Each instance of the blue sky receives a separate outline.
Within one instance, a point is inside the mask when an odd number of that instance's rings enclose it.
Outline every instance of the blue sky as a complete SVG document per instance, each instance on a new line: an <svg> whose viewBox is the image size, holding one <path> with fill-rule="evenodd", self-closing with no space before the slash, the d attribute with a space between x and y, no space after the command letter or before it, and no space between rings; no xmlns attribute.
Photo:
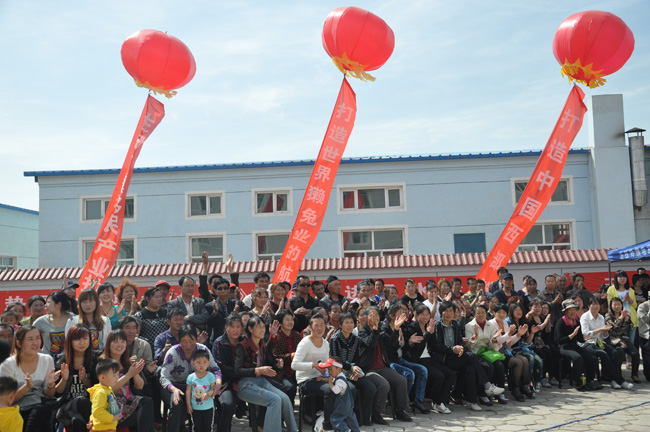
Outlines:
<svg viewBox="0 0 650 432"><path fill-rule="evenodd" d="M38 185L22 175L24 171L120 168L146 97L146 90L136 87L119 60L122 41L137 30L148 28L166 31L184 41L196 56L197 76L171 100L163 99L167 115L142 149L137 167L301 159L313 159L317 155L342 77L322 48L321 31L325 17L333 8L350 5L367 9L383 18L394 30L396 41L395 52L385 65L374 73L378 80L372 83L350 80L357 95L358 115L345 156L429 154L543 149L570 89L552 53L552 38L559 24L572 13L592 9L607 10L623 18L637 39L634 53L623 69L608 77L605 87L585 91L587 95L622 93L626 112L626 127L650 128L650 38L647 21L650 16L650 2L642 0L577 1L448 1L424 0L335 2L331 1L122 1L98 2L6 1L0 1L0 40L4 64L0 71L0 174L2 203L38 210ZM573 147L588 146L586 122Z"/></svg>

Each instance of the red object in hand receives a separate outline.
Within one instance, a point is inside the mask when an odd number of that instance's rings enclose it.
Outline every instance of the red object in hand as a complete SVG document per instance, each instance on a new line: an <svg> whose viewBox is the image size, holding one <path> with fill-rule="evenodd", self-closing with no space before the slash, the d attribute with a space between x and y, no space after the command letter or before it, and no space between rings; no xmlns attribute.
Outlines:
<svg viewBox="0 0 650 432"><path fill-rule="evenodd" d="M575 80L592 88L602 85L606 81L602 77L616 72L624 65L631 55L634 49L634 37L628 26L617 16L608 12L592 10L576 13L564 20L556 32L553 42L553 54L562 67L562 73L569 76L570 80Z"/></svg>
<svg viewBox="0 0 650 432"><path fill-rule="evenodd" d="M140 30L127 38L122 45L121 52L122 61L127 71L134 79L138 86L147 88L156 93L161 93L168 97L175 95L175 90L184 86L195 76L196 66L194 58L188 47L177 38L156 30Z"/></svg>
<svg viewBox="0 0 650 432"><path fill-rule="evenodd" d="M333 10L327 17L324 24L322 35L323 46L325 50L342 72L364 80L374 80L374 78L365 72L377 69L387 62L393 51L395 42L393 30L379 17L365 10L355 7L341 7Z"/></svg>

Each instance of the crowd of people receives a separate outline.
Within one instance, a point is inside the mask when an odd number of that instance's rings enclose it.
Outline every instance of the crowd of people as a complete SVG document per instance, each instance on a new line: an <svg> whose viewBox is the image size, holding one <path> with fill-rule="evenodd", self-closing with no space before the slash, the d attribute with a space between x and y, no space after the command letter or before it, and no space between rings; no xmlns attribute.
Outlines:
<svg viewBox="0 0 650 432"><path fill-rule="evenodd" d="M388 425L391 420L410 422L413 415L430 413L449 414L457 405L476 412L494 404L525 403L545 388L559 385L564 369L574 390L597 391L607 382L614 389L629 389L638 382L641 357L645 378L650 382L650 343L649 276L642 267L630 278L625 271L617 271L612 282L593 292L586 288L581 274L546 276L541 291L534 277L524 276L522 290L515 289L513 275L500 267L497 280L489 284L471 277L464 282L458 278L429 280L421 293L413 279L404 281L404 296L380 279L358 281L356 299L342 296L340 280L334 275L321 282L300 274L295 281L271 283L269 275L261 272L254 277L255 286L250 295L242 296L237 273L209 276L206 253L198 282L189 275L179 279L180 295L170 299L170 283L159 281L138 299L138 286L125 278L117 288L108 282L76 294L78 285L68 282L45 298L35 295L26 304L11 303L0 319L0 430L37 432L61 430L77 432L115 430L159 431L164 420L168 431L182 431L190 419L195 432L230 431L233 416L246 416L260 431L298 431L294 407L298 393L322 411L322 430L357 431L361 426ZM629 366L632 383L625 380L621 368Z"/></svg>

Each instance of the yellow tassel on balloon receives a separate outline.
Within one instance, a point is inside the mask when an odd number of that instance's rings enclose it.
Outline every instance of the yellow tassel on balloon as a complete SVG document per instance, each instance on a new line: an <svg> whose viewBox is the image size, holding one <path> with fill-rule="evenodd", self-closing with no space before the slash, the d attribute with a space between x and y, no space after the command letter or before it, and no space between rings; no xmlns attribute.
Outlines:
<svg viewBox="0 0 650 432"><path fill-rule="evenodd" d="M594 63L584 66L583 67L579 58L574 63L570 63L566 58L561 70L563 76L568 76L570 83L574 81L590 87L591 88L595 88L605 84L606 80L601 74L602 70L594 71L591 68ZM584 75L589 80L578 79L573 77L578 71L582 71Z"/></svg>
<svg viewBox="0 0 650 432"><path fill-rule="evenodd" d="M339 70L347 76L357 78L363 81L375 81L375 77L365 72L365 66L355 61L351 60L347 57L346 53L343 53L341 57L332 57L332 60Z"/></svg>
<svg viewBox="0 0 650 432"><path fill-rule="evenodd" d="M161 94L167 97L168 98L170 98L176 95L178 91L172 90L168 90L158 87L153 86L147 82L143 83L137 79L134 78L135 83L138 87L150 89L154 94Z"/></svg>

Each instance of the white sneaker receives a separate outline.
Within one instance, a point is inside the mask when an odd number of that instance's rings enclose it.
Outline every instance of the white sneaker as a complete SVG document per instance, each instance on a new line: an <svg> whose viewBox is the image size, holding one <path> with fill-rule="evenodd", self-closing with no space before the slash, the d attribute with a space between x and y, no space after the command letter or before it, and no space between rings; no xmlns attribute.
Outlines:
<svg viewBox="0 0 650 432"><path fill-rule="evenodd" d="M437 404L433 404L433 410L436 411L441 414L450 414L451 412L451 410L447 407L446 407L444 403L440 403L439 405Z"/></svg>
<svg viewBox="0 0 650 432"><path fill-rule="evenodd" d="M623 382L620 386L624 389L632 389L634 387L632 383L627 382Z"/></svg>
<svg viewBox="0 0 650 432"><path fill-rule="evenodd" d="M466 403L465 406L473 411L482 411L482 408L476 403Z"/></svg>
<svg viewBox="0 0 650 432"><path fill-rule="evenodd" d="M611 383L611 387L614 389L620 389L623 387L617 383L615 382L617 381L612 380Z"/></svg>
<svg viewBox="0 0 650 432"><path fill-rule="evenodd" d="M505 389L495 386L496 385L490 383L488 388L485 389L486 395L489 396L498 396L498 395L503 393Z"/></svg>

